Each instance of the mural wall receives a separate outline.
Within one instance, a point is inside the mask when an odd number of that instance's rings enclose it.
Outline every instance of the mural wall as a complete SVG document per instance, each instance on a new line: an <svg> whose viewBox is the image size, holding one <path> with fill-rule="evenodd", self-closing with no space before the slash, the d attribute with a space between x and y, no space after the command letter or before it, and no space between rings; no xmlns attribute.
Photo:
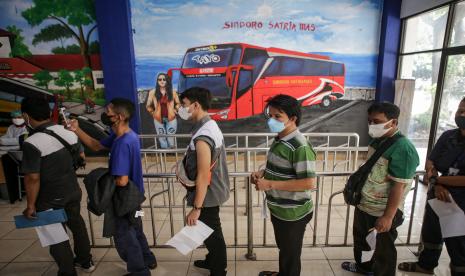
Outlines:
<svg viewBox="0 0 465 276"><path fill-rule="evenodd" d="M136 56L136 67L137 85L140 95L143 131L147 133L154 133L154 125L151 119L153 113L145 112L149 91L155 87L157 74L169 72L172 76L172 88L179 92L196 85L208 87L214 95L212 116L231 132L237 132L237 124L250 126L239 131L267 131L260 114L267 99L277 93L288 93L299 99L304 107L304 116L314 119L337 109L356 99L370 100L374 98L379 40L379 34L382 0L337 0L333 1L311 0L276 1L272 0L182 1L132 0L131 4L134 44ZM178 132L187 131L178 120ZM252 127L256 121L257 128ZM366 116L363 122L366 126Z"/></svg>
<svg viewBox="0 0 465 276"><path fill-rule="evenodd" d="M98 118L95 113L104 102L103 74L100 59L100 53L95 15L94 4L93 0L67 1L11 0L0 1L0 9L2 13L0 20L0 78L6 78L8 82L19 89L27 89L33 93L52 93L60 104L66 107L72 113ZM0 89L1 101L18 102L18 97L12 97L12 90L4 91ZM10 108L17 108L18 105L10 104Z"/></svg>

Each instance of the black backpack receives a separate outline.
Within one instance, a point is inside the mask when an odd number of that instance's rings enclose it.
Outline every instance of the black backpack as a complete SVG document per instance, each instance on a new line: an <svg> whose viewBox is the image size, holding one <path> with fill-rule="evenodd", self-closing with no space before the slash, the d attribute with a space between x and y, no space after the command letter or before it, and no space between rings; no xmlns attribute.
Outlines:
<svg viewBox="0 0 465 276"><path fill-rule="evenodd" d="M380 146L369 159L355 172L349 177L343 191L344 201L345 199L346 204L355 206L359 204L361 200L361 192L364 185L374 165L384 152L400 138L404 136L399 134L389 138L383 142Z"/></svg>
<svg viewBox="0 0 465 276"><path fill-rule="evenodd" d="M80 168L85 168L86 163L84 158L81 156L81 152L78 144L74 145L71 145L65 140L53 131L47 129L40 130L40 132L42 132L51 136L55 138L67 149L70 154L72 158L74 170L76 170Z"/></svg>

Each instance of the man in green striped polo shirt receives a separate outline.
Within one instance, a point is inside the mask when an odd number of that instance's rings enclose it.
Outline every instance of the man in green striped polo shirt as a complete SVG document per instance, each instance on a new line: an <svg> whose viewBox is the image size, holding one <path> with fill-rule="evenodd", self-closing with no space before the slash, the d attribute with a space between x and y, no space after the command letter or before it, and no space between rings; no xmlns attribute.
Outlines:
<svg viewBox="0 0 465 276"><path fill-rule="evenodd" d="M270 131L278 134L269 151L265 170L252 173L251 179L257 190L265 191L267 204L271 214L271 219L274 229L276 242L279 250L279 276L299 276L301 269L300 259L303 239L306 227L313 214L313 204L310 191L315 187L315 165L316 155L312 147L298 129L301 117L300 105L296 99L287 95L278 95L269 100L265 110L269 117L268 124ZM277 276L278 272L270 271L261 271L259 276Z"/></svg>

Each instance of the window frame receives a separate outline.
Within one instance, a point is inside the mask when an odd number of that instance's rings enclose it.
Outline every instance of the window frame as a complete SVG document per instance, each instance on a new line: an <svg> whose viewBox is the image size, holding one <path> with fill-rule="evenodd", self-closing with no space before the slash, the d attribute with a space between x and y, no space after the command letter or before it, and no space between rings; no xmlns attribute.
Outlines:
<svg viewBox="0 0 465 276"><path fill-rule="evenodd" d="M443 90L448 57L452 55L465 54L465 45L457 46L449 46L451 38L456 5L462 2L465 2L465 0L456 0L448 3L433 7L432 8L406 17L401 20L402 30L398 54L397 79L401 78L402 68L402 61L405 56L429 53L440 53L440 57L439 70L436 88L434 103L431 120L427 151L427 156L429 155L436 141L437 129L439 121L439 115ZM428 13L434 10L446 7L447 5L449 7L447 15L444 38L443 37L442 47L438 49L426 50L405 53L404 48L406 33L406 26L409 19Z"/></svg>

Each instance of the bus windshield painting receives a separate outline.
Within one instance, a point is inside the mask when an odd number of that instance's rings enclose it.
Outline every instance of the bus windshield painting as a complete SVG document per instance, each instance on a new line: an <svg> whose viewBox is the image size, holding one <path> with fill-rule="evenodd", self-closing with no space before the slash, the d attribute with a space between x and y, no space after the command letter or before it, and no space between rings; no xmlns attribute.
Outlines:
<svg viewBox="0 0 465 276"><path fill-rule="evenodd" d="M205 75L189 75L185 76L181 74L179 81L179 91L184 91L189 88L194 87L200 87L207 88L212 94L212 109L221 109L229 107L231 103L231 88L226 85L225 74Z"/></svg>
<svg viewBox="0 0 465 276"><path fill-rule="evenodd" d="M212 50L190 52L186 53L183 64L182 68L195 68L218 67L226 67L231 64L233 56L234 48L224 48L222 49L218 49L211 51Z"/></svg>

